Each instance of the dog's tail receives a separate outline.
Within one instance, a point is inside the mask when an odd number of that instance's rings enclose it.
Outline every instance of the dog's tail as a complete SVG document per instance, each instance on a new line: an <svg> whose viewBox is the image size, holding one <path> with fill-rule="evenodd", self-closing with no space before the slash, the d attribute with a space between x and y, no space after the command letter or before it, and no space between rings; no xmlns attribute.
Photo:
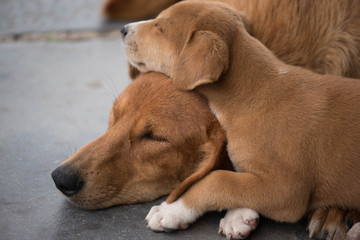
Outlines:
<svg viewBox="0 0 360 240"><path fill-rule="evenodd" d="M221 165L220 160L222 155L224 151L224 145L226 141L225 134L220 125L217 121L212 123L208 134L209 138L207 142L201 146L201 150L203 153L203 159L199 165L196 171L187 178L175 189L171 193L168 197L166 201L167 203L171 203L178 199L185 191L195 183L207 175L211 171L217 168Z"/></svg>

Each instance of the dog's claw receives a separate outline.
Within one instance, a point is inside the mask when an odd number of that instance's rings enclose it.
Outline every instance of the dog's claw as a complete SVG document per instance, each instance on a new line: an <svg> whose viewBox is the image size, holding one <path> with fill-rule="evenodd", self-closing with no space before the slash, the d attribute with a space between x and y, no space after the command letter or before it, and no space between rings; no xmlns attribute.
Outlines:
<svg viewBox="0 0 360 240"><path fill-rule="evenodd" d="M245 224L249 225L250 226L254 229L256 228L259 222L259 218L254 218L256 219L247 219L245 220Z"/></svg>
<svg viewBox="0 0 360 240"><path fill-rule="evenodd" d="M189 224L183 223L182 223L179 225L179 229L187 229L189 226Z"/></svg>

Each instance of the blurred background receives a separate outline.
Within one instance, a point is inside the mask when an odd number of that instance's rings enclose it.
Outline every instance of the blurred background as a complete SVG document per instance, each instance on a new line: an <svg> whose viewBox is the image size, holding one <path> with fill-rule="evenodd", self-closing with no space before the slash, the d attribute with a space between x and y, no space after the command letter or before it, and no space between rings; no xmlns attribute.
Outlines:
<svg viewBox="0 0 360 240"><path fill-rule="evenodd" d="M15 34L22 35L20 34L39 32L69 31L90 30L104 30L117 29L123 23L119 22L115 23L105 22L101 12L103 1L99 0L33 0L29 1L23 0L0 0L0 36Z"/></svg>

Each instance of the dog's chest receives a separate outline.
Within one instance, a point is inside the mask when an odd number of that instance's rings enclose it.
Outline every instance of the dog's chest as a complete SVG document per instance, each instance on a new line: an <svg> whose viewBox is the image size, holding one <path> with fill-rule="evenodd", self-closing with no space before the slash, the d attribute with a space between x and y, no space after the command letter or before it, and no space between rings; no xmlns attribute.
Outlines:
<svg viewBox="0 0 360 240"><path fill-rule="evenodd" d="M240 137L238 138L232 140L234 141L228 141L227 149L228 151L229 156L234 168L237 172L246 172L253 163L254 156L253 152L253 148L249 145L249 142L244 139Z"/></svg>
<svg viewBox="0 0 360 240"><path fill-rule="evenodd" d="M224 116L221 111L219 107L218 108L216 104L210 102L209 105L212 112L218 120L223 127L224 125L224 120L225 120Z"/></svg>

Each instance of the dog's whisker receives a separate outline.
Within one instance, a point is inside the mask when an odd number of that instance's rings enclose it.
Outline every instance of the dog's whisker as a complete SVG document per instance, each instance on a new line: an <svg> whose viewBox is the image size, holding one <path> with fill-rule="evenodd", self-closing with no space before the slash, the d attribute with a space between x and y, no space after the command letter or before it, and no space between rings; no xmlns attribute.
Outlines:
<svg viewBox="0 0 360 240"><path fill-rule="evenodd" d="M119 94L116 93L113 89L113 88L109 82L109 75L103 69L101 76L98 78L102 79L100 80L105 83L105 93L109 98L111 102L114 102L116 98L117 98Z"/></svg>
<svg viewBox="0 0 360 240"><path fill-rule="evenodd" d="M120 94L115 83L111 77L110 77L108 73L105 72L105 76L107 77L108 81L110 81L112 84L114 90L116 94L116 96L119 96Z"/></svg>
<svg viewBox="0 0 360 240"><path fill-rule="evenodd" d="M70 157L73 153L73 151L69 144L65 144L65 148L67 153L64 153L66 159Z"/></svg>
<svg viewBox="0 0 360 240"><path fill-rule="evenodd" d="M109 76L105 71L104 73L104 77L109 95L111 96L111 100L113 101L117 100L116 99L119 95L119 94L115 85L111 78Z"/></svg>

